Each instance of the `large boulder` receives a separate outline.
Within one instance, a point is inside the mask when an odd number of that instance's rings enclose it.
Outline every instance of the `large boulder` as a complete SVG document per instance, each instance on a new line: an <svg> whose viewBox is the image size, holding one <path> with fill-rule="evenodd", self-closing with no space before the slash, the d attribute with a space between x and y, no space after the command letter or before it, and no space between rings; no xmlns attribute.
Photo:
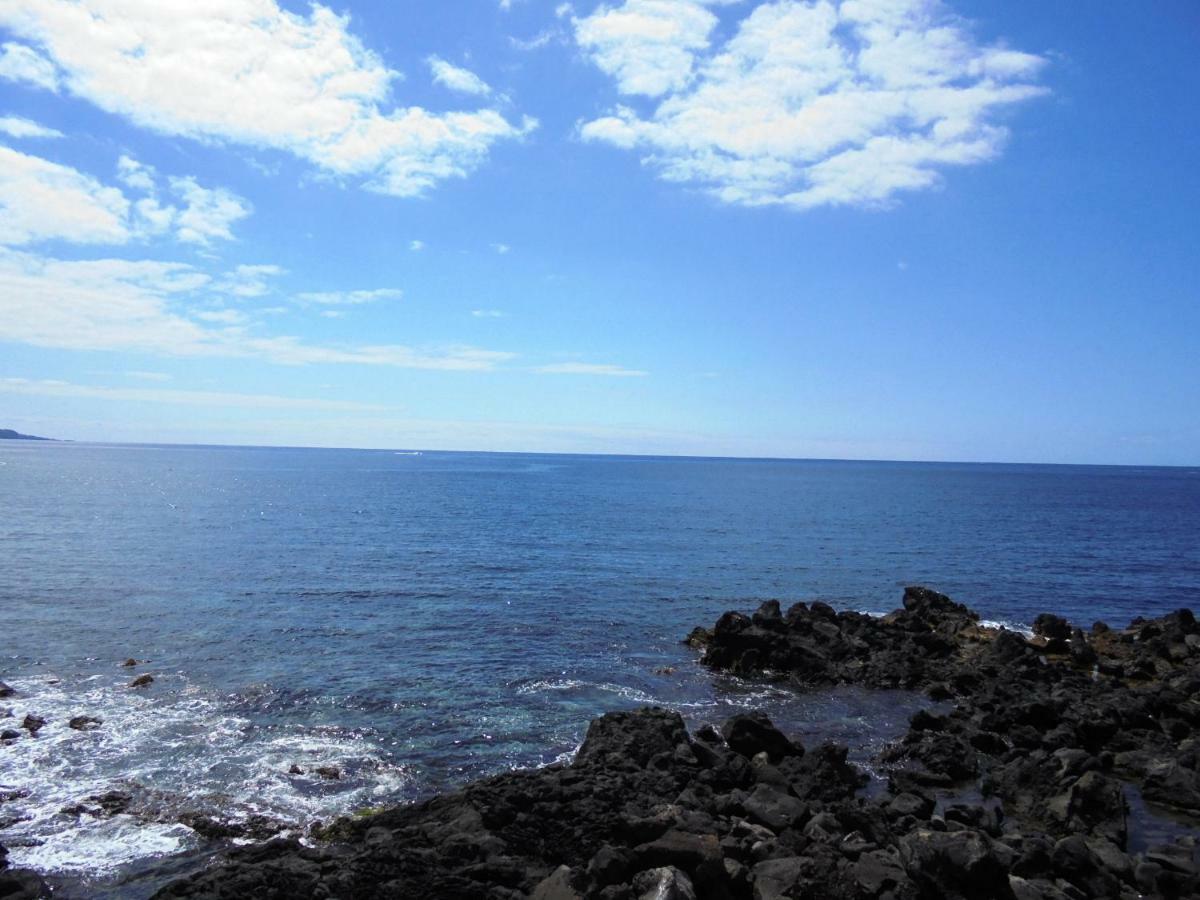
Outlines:
<svg viewBox="0 0 1200 900"><path fill-rule="evenodd" d="M950 900L1009 900L1012 896L1008 878L1012 858L1011 851L982 832L971 830L944 832L920 828L903 837L900 842L900 854L906 873L924 892L923 896L943 898Z"/></svg>
<svg viewBox="0 0 1200 900"><path fill-rule="evenodd" d="M684 722L678 713L659 708L648 708L637 711L609 713L592 721L575 759L575 765L626 765L644 769L659 754L672 754L680 744L687 745L690 741Z"/></svg>
<svg viewBox="0 0 1200 900"><path fill-rule="evenodd" d="M778 760L792 756L802 756L804 752L803 747L789 739L773 725L768 717L758 710L733 716L724 723L721 730L726 742L730 748L749 758L764 752L771 760Z"/></svg>

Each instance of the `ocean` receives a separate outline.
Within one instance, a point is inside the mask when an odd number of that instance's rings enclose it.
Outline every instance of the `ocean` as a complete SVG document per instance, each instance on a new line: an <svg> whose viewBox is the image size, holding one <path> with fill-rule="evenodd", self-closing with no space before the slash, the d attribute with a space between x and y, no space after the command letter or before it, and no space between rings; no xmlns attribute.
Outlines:
<svg viewBox="0 0 1200 900"><path fill-rule="evenodd" d="M1084 626L1200 605L1200 469L670 458L0 442L0 677L18 692L0 703L0 730L34 712L49 724L0 751L0 826L12 862L53 875L62 896L141 897L172 876L202 863L211 848L178 821L180 810L241 819L260 813L301 828L358 809L411 801L486 774L570 758L590 718L606 711L656 703L680 710L691 723L718 722L742 707L762 708L807 742L830 737L849 742L857 759L867 761L925 699L843 689L807 695L709 673L681 641L695 625L710 625L726 609L753 610L763 599L824 600L837 608L883 613L897 607L905 584L927 584L977 609L985 619L1024 629L1040 611L1054 611ZM70 808L113 789L135 796L138 815L96 816ZM85 713L104 720L96 730L72 731L65 721ZM142 671L156 678L148 689L127 686ZM338 769L336 780L314 774L323 765Z"/></svg>

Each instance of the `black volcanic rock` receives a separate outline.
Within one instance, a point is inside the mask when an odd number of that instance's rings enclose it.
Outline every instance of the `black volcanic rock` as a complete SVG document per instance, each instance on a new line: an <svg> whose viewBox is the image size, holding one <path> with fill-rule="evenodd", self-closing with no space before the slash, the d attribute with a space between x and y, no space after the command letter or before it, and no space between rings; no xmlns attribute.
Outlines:
<svg viewBox="0 0 1200 900"><path fill-rule="evenodd" d="M35 900L52 897L49 887L39 875L29 870L9 868L8 850L0 844L0 897L4 900Z"/></svg>
<svg viewBox="0 0 1200 900"><path fill-rule="evenodd" d="M573 764L499 775L429 801L314 828L312 848L286 839L232 851L223 864L163 888L160 898L317 897L583 900L826 898L830 900L934 900L938 898L1029 900L1200 896L1195 839L1129 852L1124 781L1137 781L1147 798L1200 812L1200 647L1195 620L1184 611L1123 629L1093 628L1088 635L1045 617L1035 638L980 626L977 614L937 592L910 587L901 610L882 618L836 611L824 604L763 605L751 616L731 611L691 637L710 667L790 681L797 688L840 683L928 690L948 699L944 707L914 714L907 735L879 754L889 790L863 797L864 775L837 744L805 749L758 712L689 734L678 714L655 708L609 714L592 722ZM1073 649L1077 643L1095 655L1091 663Z"/></svg>

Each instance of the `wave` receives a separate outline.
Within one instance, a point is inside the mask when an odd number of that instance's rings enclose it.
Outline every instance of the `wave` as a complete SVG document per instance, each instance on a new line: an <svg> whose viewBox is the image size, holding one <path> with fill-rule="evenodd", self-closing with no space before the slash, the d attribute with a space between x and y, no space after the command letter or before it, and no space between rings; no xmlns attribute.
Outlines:
<svg viewBox="0 0 1200 900"><path fill-rule="evenodd" d="M194 831L177 820L185 813L198 813L237 823L261 815L300 831L310 822L395 796L411 784L411 774L368 737L339 729L296 726L257 727L222 700L188 683L182 676L163 674L145 695L127 687L128 676L96 676L71 684L52 678L10 680L17 693L10 701L15 724L29 712L47 720L35 737L23 732L0 755L0 790L18 794L0 809L11 823L3 835L12 863L55 875L105 877L131 863L191 850L200 842ZM131 796L131 803L118 815L104 815L93 798L115 790ZM70 729L68 719L84 714L102 719L102 726L86 732ZM315 773L320 766L338 769L336 781Z"/></svg>

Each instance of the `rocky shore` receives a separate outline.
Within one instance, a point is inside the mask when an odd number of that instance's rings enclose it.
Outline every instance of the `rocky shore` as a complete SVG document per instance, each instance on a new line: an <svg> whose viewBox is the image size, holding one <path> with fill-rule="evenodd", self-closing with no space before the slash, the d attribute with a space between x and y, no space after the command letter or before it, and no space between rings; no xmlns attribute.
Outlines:
<svg viewBox="0 0 1200 900"><path fill-rule="evenodd" d="M901 610L880 618L809 604L766 603L750 615L732 611L687 637L707 666L743 676L788 682L800 691L840 684L925 691L939 704L913 715L908 732L874 761L887 786L864 791L868 778L835 743L805 747L755 712L689 733L678 713L652 708L606 715L592 722L572 764L503 774L425 803L334 821L300 840L279 839L230 851L221 864L163 888L161 898L535 898L539 900L772 900L776 898L993 898L1037 900L1200 896L1196 829L1168 843L1135 847L1131 839L1128 799L1134 795L1187 817L1200 816L1200 627L1187 610L1118 630L1096 622L1085 631L1049 614L1037 618L1033 637L981 625L977 614L935 591L910 587ZM0 898L39 896L31 875L0 871Z"/></svg>

